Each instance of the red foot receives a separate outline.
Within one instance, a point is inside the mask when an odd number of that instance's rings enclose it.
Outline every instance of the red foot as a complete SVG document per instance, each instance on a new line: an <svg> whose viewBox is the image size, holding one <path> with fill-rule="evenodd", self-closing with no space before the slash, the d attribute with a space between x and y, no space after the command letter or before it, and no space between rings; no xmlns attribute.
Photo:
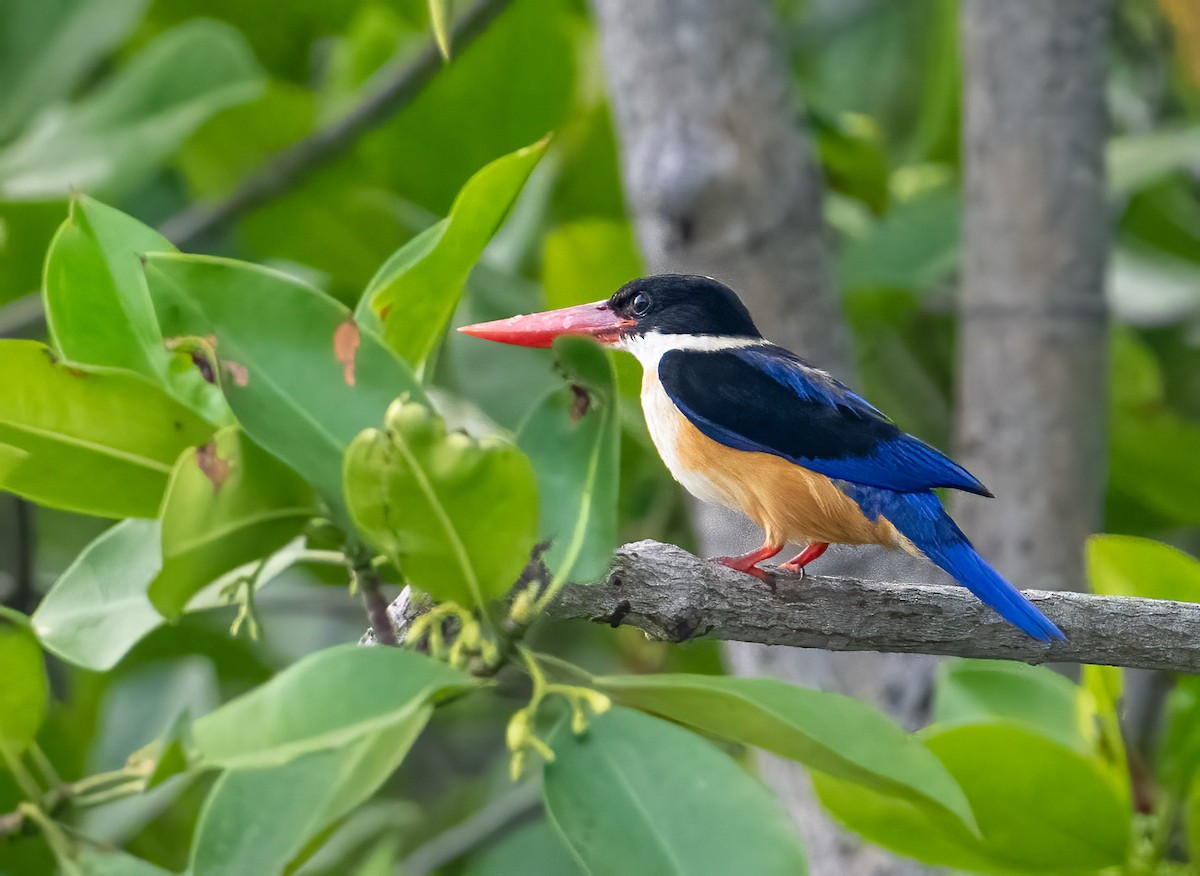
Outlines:
<svg viewBox="0 0 1200 876"><path fill-rule="evenodd" d="M751 574L761 578L761 571L755 568L756 564L776 556L783 548L783 545L775 546L765 545L758 549L739 556L729 557L715 557L712 561L744 573Z"/></svg>
<svg viewBox="0 0 1200 876"><path fill-rule="evenodd" d="M804 574L805 567L825 553L829 546L829 543L815 542L808 545L801 553L791 560L781 565L779 569L786 572Z"/></svg>

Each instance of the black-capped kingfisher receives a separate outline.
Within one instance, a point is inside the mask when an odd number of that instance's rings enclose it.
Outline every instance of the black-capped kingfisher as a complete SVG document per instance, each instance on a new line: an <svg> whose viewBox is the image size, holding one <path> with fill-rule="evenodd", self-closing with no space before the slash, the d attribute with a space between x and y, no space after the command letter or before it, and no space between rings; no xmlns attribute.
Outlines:
<svg viewBox="0 0 1200 876"><path fill-rule="evenodd" d="M547 347L560 335L584 335L637 356L644 370L641 400L650 436L671 474L696 498L742 511L764 530L764 546L743 556L718 558L720 563L750 574L792 542L808 546L780 569L797 573L831 544L878 544L929 559L1028 635L1044 641L1065 639L1061 631L981 557L944 509L934 489L951 488L985 496L993 495L974 476L930 445L900 430L892 421L849 388L791 352L765 340L737 295L724 284L707 277L669 274L646 277L626 284L605 301L467 326L459 331L481 338L522 346Z"/></svg>

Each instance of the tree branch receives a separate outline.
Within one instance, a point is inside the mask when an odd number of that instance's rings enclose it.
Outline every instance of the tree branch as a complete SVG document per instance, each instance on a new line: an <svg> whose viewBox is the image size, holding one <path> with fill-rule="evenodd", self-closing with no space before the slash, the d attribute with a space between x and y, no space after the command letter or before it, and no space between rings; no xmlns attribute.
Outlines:
<svg viewBox="0 0 1200 876"><path fill-rule="evenodd" d="M354 145L363 134L380 125L413 100L442 67L444 62L433 40L415 59L397 72L346 115L335 123L315 132L277 155L255 173L221 203L212 206L196 205L170 218L160 226L161 233L182 249L231 223L239 217L286 192L329 161ZM452 31L451 45L460 53L508 6L511 0L479 0L457 21Z"/></svg>
<svg viewBox="0 0 1200 876"><path fill-rule="evenodd" d="M1048 646L1024 636L962 587L940 585L865 581L848 578L778 576L776 593L752 578L698 558L674 546L644 540L618 549L610 575L603 584L567 586L546 614L555 620L578 619L638 627L655 639L678 641L700 637L842 651L879 651L1017 660L1030 663L1055 662L1088 663L1200 673L1200 604L1127 597L1107 597L1071 592L1026 591L1026 595L1065 631L1069 641Z"/></svg>

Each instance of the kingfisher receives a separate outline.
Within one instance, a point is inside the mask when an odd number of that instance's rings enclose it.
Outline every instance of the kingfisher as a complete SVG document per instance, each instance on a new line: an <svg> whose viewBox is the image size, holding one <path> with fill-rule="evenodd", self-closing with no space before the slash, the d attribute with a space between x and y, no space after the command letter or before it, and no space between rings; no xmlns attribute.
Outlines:
<svg viewBox="0 0 1200 876"><path fill-rule="evenodd" d="M790 351L764 339L744 304L728 286L702 275L661 274L628 282L605 301L465 326L458 330L479 338L528 347L548 347L561 335L582 335L635 356L643 367L641 401L646 423L656 449L674 478L697 499L741 511L764 530L763 546L740 556L713 558L727 567L762 578L758 564L777 556L790 542L807 546L778 569L799 574L832 544L877 544L930 560L1026 634L1042 641L1065 640L1059 628L980 556L946 511L934 489L949 488L989 497L993 495L977 478L929 444L899 429L888 417L842 383Z"/></svg>

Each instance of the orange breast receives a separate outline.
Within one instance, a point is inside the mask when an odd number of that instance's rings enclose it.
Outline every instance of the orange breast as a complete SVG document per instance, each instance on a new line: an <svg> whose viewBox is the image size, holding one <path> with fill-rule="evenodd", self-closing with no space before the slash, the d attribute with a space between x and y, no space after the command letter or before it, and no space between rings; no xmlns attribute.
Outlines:
<svg viewBox="0 0 1200 876"><path fill-rule="evenodd" d="M879 544L889 547L900 547L906 541L885 518L871 522L854 501L847 496L827 477L770 454L734 450L705 436L680 414L675 433L675 454L679 466L703 477L726 505L739 509L764 529L767 543L780 544L787 542L825 542L847 544Z"/></svg>

